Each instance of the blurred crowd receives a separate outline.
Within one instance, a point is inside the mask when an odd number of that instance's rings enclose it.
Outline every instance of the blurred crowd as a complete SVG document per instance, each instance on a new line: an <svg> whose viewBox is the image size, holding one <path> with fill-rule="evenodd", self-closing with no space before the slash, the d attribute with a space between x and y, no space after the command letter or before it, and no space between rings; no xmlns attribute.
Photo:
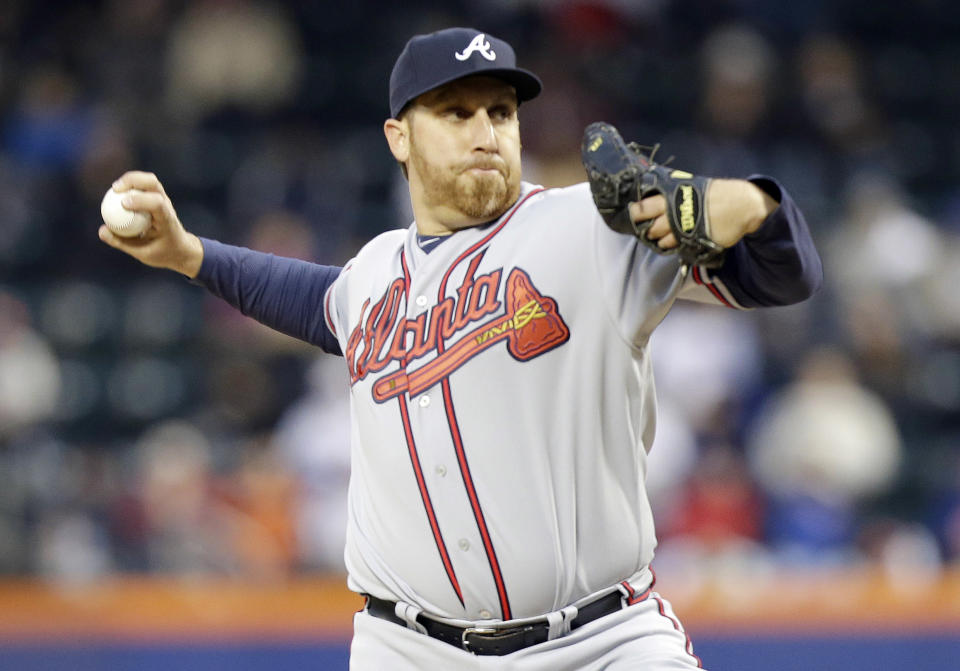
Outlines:
<svg viewBox="0 0 960 671"><path fill-rule="evenodd" d="M173 273L146 269L98 242L99 200L115 178L132 167L157 172L187 227L202 236L322 263L343 264L366 238L411 221L405 184L381 137L390 67L409 35L451 25L473 25L513 42L521 65L538 72L547 87L539 100L521 108L526 178L552 187L583 181L578 142L584 125L602 118L644 145L656 142L685 169L715 175L771 174L784 182L806 213L825 261L825 290L800 306L747 313L680 304L654 335L654 358L661 403L648 480L662 542L656 570L752 570L785 565L800 571L871 563L897 575L933 575L960 559L960 144L955 118L960 110L960 4L939 1L815 0L787 5L756 0L501 0L405 3L247 0L48 2L5 0L0 11L0 574L77 582L115 573L215 574L273 581L307 571L341 571L349 455L349 423L344 362L259 326Z"/></svg>

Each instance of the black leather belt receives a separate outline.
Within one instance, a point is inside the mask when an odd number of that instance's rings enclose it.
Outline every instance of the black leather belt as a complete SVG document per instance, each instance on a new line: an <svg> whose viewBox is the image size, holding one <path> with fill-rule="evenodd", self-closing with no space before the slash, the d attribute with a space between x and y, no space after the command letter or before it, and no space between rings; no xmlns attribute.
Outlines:
<svg viewBox="0 0 960 671"><path fill-rule="evenodd" d="M505 655L548 640L549 624L545 621L504 628L491 626L461 627L444 623L420 614L416 619L425 629L429 636L456 647L478 655ZM572 630L623 608L623 594L616 590L579 608L577 616L569 623ZM366 595L367 611L370 615L406 627L406 622L395 614L395 602Z"/></svg>

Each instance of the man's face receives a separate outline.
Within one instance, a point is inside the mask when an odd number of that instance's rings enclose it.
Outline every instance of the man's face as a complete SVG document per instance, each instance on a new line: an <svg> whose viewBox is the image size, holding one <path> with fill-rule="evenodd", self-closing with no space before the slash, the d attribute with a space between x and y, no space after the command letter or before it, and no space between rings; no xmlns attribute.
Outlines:
<svg viewBox="0 0 960 671"><path fill-rule="evenodd" d="M495 219L506 211L519 197L521 173L519 128L515 90L503 81L490 77L476 76L455 81L420 96L408 112L410 144L410 155L407 166L412 188L419 188L426 206L441 213L451 230Z"/></svg>

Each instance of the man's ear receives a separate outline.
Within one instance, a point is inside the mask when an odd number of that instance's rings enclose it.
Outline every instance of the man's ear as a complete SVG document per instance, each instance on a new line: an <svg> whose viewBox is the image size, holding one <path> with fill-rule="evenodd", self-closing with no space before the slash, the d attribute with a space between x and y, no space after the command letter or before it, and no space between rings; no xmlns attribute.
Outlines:
<svg viewBox="0 0 960 671"><path fill-rule="evenodd" d="M407 119L399 120L391 118L385 121L383 128L390 150L396 160L401 163L405 163L408 160L410 152L409 143L409 125Z"/></svg>

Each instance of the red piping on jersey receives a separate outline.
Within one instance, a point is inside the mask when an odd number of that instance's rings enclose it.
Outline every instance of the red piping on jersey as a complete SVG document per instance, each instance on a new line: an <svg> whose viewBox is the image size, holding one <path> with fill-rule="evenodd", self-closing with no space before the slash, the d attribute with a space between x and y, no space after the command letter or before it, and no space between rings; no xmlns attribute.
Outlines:
<svg viewBox="0 0 960 671"><path fill-rule="evenodd" d="M464 599L445 544L439 526L425 482L416 448L406 403L405 397L401 396L398 401L410 458L418 484L422 500L434 537L436 545L449 580L462 606L464 605Z"/></svg>
<svg viewBox="0 0 960 671"><path fill-rule="evenodd" d="M408 300L409 299L411 282L409 269L406 260L405 255L405 251L401 251L400 259L402 268L404 275L405 298Z"/></svg>
<svg viewBox="0 0 960 671"><path fill-rule="evenodd" d="M401 251L400 259L404 277L404 295L406 304L409 304L411 281L411 277L405 256L405 251ZM405 373L406 366L409 360L409 348L402 364ZM405 327L405 320L401 319L399 326L400 331L404 333Z"/></svg>
<svg viewBox="0 0 960 671"><path fill-rule="evenodd" d="M445 408L462 478L465 486L497 589L503 620L512 619L512 614L502 573L470 472L461 435L453 406L449 378L444 378L441 383ZM461 254L448 268L441 281L438 293L438 301L442 301L445 297L447 281L453 269L471 254L484 245L503 229L526 200L544 189L535 189L526 195L501 222L485 236ZM444 344L441 336L437 343L437 355L444 353Z"/></svg>
<svg viewBox="0 0 960 671"><path fill-rule="evenodd" d="M484 547L497 589L502 613L502 619L507 620L513 619L511 609L498 559L490 536L474 485L465 453L461 434L453 407L449 378L445 378L441 383L448 422L460 470L470 501L479 532L483 541Z"/></svg>
<svg viewBox="0 0 960 671"><path fill-rule="evenodd" d="M337 336L336 330L333 321L330 306L332 296L332 292L329 287L326 293L324 304L326 319L328 327L336 339Z"/></svg>
<svg viewBox="0 0 960 671"><path fill-rule="evenodd" d="M407 400L402 394L398 399L399 407L409 454L421 497L439 554L451 585L455 592L460 603L464 605L462 592L455 574L450 557L443 539L422 471L406 404ZM404 253L401 251L401 263L404 275L405 298L409 300L410 286L410 275Z"/></svg>
<svg viewBox="0 0 960 671"><path fill-rule="evenodd" d="M332 298L332 286L329 287L325 293L324 302L324 310L328 327L335 338L338 337L332 318L332 312L330 307ZM346 272L353 266L350 262L340 270L340 275Z"/></svg>
<svg viewBox="0 0 960 671"><path fill-rule="evenodd" d="M666 613L664 604L661 598L652 592L656 583L656 575L652 568L650 568L652 579L650 584L644 592L638 595L628 581L623 581L619 584L626 591L626 604L630 606L645 600L652 595L652 597L657 604L660 615L668 619L671 623L676 631L683 633L685 637L685 651L697 661L698 668L702 668L702 661L693 651L692 642L689 635L675 618Z"/></svg>
<svg viewBox="0 0 960 671"><path fill-rule="evenodd" d="M652 598L656 601L660 615L668 619L672 624L675 630L683 634L685 638L685 652L696 660L698 668L703 668L702 661L693 651L692 642L687 632L681 627L679 622L673 617L665 612L664 604L661 598L654 594Z"/></svg>
<svg viewBox="0 0 960 671"><path fill-rule="evenodd" d="M699 266L693 266L693 278L696 283L706 287L722 304L730 308L735 308L721 293L716 287L702 276Z"/></svg>

